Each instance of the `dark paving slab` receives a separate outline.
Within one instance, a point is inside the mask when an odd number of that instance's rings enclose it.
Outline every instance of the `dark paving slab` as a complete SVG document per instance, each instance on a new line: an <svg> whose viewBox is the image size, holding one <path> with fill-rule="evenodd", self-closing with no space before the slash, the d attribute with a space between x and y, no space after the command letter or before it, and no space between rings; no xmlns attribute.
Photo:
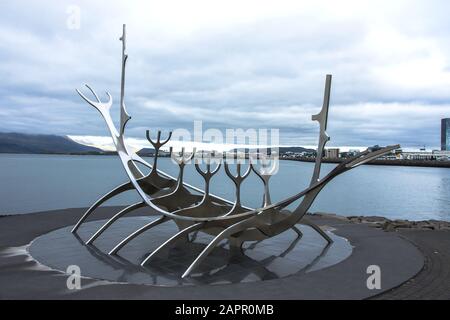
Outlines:
<svg viewBox="0 0 450 320"><path fill-rule="evenodd" d="M34 214L0 217L0 298L5 299L182 299L361 299L370 297L398 286L417 274L423 268L423 256L415 246L403 239L396 233L385 232L363 225L348 223L340 219L326 218L319 218L315 221L327 228L332 228L336 235L349 239L354 248L351 256L338 264L321 270L279 279L248 283L178 287L162 287L134 284L120 284L99 280L82 278L82 290L68 290L66 284L68 275L48 268L39 264L28 256L27 246L32 240L41 235L60 228L74 224L85 209L69 209ZM379 265L382 273L382 289L369 290L365 284L369 275L365 272L370 264ZM116 211L109 207L100 209L95 215L95 219L104 219L111 216ZM150 214L142 210L139 215Z"/></svg>

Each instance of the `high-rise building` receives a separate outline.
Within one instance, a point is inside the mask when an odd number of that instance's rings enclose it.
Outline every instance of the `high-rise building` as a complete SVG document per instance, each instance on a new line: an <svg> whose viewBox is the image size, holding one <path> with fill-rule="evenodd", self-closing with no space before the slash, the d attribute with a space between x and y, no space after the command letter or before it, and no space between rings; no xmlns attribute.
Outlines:
<svg viewBox="0 0 450 320"><path fill-rule="evenodd" d="M444 151L450 151L450 118L443 118L445 119L441 119L441 150Z"/></svg>

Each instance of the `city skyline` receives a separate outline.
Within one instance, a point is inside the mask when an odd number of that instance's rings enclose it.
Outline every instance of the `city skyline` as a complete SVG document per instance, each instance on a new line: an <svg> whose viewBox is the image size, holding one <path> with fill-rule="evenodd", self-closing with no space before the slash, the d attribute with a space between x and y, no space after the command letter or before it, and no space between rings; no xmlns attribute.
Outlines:
<svg viewBox="0 0 450 320"><path fill-rule="evenodd" d="M99 142L107 133L93 111L85 106L73 90L88 82L101 91L110 90L115 100L113 115L117 115L120 76L117 71L120 60L120 37L122 22L128 25L128 44L127 105L134 118L130 121L128 137L144 140L145 129L152 127L167 131L177 128L191 128L194 120L203 120L206 128L279 128L280 144L314 146L317 127L309 118L320 109L325 75L333 73L329 133L331 137L330 146L364 146L399 143L406 148L440 148L439 119L450 117L450 46L450 24L445 14L450 7L444 0L431 3L425 1L373 2L343 1L338 5L324 1L312 5L296 1L272 2L262 5L252 1L242 4L234 1L213 5L206 1L135 4L126 8L116 3L77 1L27 3L26 7L19 2L3 2L0 38L2 57L0 71L7 81L0 91L0 113L3 119L1 131L97 137ZM67 20L74 14L73 5L80 10L79 28L70 27Z"/></svg>

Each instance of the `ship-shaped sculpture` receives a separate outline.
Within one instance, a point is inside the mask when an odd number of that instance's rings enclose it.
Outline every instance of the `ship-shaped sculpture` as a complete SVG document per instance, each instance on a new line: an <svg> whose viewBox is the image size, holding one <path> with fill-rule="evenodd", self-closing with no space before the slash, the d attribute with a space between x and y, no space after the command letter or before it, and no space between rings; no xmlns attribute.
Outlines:
<svg viewBox="0 0 450 320"><path fill-rule="evenodd" d="M257 160L251 161L245 173L241 174L241 163L236 163L237 172L235 176L231 171L228 162L220 156L221 162L212 170L212 164L207 159L206 171L202 171L195 156L196 151L186 152L184 148L178 153L171 151L171 156L179 168L178 178L173 177L157 168L157 163L161 148L171 139L171 133L166 140L161 140L161 132L158 131L156 140L150 139L150 131L145 132L155 151L152 165L148 163L129 148L125 140L126 126L130 118L125 105L125 69L128 56L126 52L126 32L124 24L122 36L122 65L120 107L120 127L116 129L109 110L113 104L111 95L107 92L108 101L102 102L97 94L90 86L86 85L95 100L90 99L77 89L78 94L89 104L98 110L106 122L119 157L129 181L115 188L96 201L83 215L72 229L73 234L98 207L106 201L126 191L134 189L139 195L140 201L125 208L114 215L85 242L91 246L95 240L118 219L139 208L149 207L159 214L158 218L136 230L123 239L118 239L118 243L108 253L115 256L133 239L159 225L171 221L177 224L179 231L146 256L141 265L147 265L157 253L194 232L203 232L215 236L184 272L183 277L189 276L218 244L224 239L228 239L230 247L240 249L245 241L261 241L292 229L301 238L301 233L295 226L300 223L313 227L329 244L333 242L328 234L308 219L305 215L317 196L327 183L339 175L371 160L386 154L400 146L389 146L373 152L365 151L336 165L326 176L320 177L322 155L329 137L326 133L331 83L331 75L326 76L324 99L320 113L312 116L312 120L319 122L320 131L314 170L308 187L302 191L274 204L270 199L269 180L271 176L271 169L264 166L257 167ZM264 186L264 202L260 208L248 208L242 205L240 191L242 183L252 172L260 178ZM210 193L209 189L210 181L220 168L222 163L227 176L234 183L236 194L235 200L231 201ZM205 186L203 190L186 183L183 179L185 166L193 162L200 175L204 178ZM143 165L151 170L145 176L137 165ZM285 208L299 200L298 206L290 211Z"/></svg>

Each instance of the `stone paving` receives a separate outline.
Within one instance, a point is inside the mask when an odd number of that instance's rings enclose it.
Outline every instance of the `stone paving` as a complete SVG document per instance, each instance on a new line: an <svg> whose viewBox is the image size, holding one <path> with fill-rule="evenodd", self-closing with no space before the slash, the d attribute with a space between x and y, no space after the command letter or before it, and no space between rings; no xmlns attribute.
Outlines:
<svg viewBox="0 0 450 320"><path fill-rule="evenodd" d="M383 231L367 224L355 222L341 216L317 214L308 217L326 229L329 228L337 234L352 238L356 247L352 257L335 266L322 271L313 272L307 277L290 277L273 281L263 281L250 286L246 284L234 286L233 298L264 299L269 293L280 299L310 299L324 294L331 299L357 299L357 290L361 296L365 295L363 285L367 276L363 267L372 256L373 252L378 254L378 260L394 273L401 274L401 269L411 267L409 263L404 263L415 250L423 262L420 251L426 260L424 266L409 270L411 279L393 289L372 297L372 299L450 299L450 230L428 230L396 228L392 231ZM187 290L173 290L164 287L156 288L133 285L104 285L103 281L83 280L86 289L76 292L67 292L61 289L65 286L66 276L58 272L49 270L44 272L33 261L5 251L0 261L0 276L3 288L0 293L0 299L22 298L37 299L53 298L64 299L122 298L139 299L177 299L189 297L193 299L201 299L207 297L215 299L228 299L227 290L223 290L221 286L214 286L191 288ZM15 247L20 248L39 235L74 223L77 217L82 213L82 209L69 209L30 215L19 215L7 218L0 218L0 246ZM309 287L317 288L321 281L330 286L330 281L334 283L336 290L317 291L317 295L302 295ZM340 290L340 278L349 279L360 286ZM110 215L110 208L99 209L96 219L104 219ZM44 283L46 287L56 289L51 291L41 291ZM357 249L375 245L370 251ZM388 281L390 273L384 276L385 285ZM398 236L407 240L399 242ZM389 250L397 254L389 256ZM149 214L143 210L139 215ZM331 278L323 282L327 276ZM395 250L394 243L398 246Z"/></svg>
<svg viewBox="0 0 450 320"><path fill-rule="evenodd" d="M372 299L388 299L392 300L417 299L427 299L450 300L450 230L436 230L432 231L416 230L401 230L397 233L414 243L425 256L425 263L424 267L420 273L402 285L396 288L375 297Z"/></svg>
<svg viewBox="0 0 450 320"><path fill-rule="evenodd" d="M313 216L313 220L319 220L332 222L340 219L344 223L349 222L359 224L366 224L391 232L396 233L416 246L425 257L424 267L417 275L398 287L373 297L370 299L383 300L428 300L432 299L443 300L450 300L450 237L449 222L435 221L434 220L417 222L404 220L391 220L381 217L362 217L358 216L348 217L349 218L331 214L320 213Z"/></svg>

